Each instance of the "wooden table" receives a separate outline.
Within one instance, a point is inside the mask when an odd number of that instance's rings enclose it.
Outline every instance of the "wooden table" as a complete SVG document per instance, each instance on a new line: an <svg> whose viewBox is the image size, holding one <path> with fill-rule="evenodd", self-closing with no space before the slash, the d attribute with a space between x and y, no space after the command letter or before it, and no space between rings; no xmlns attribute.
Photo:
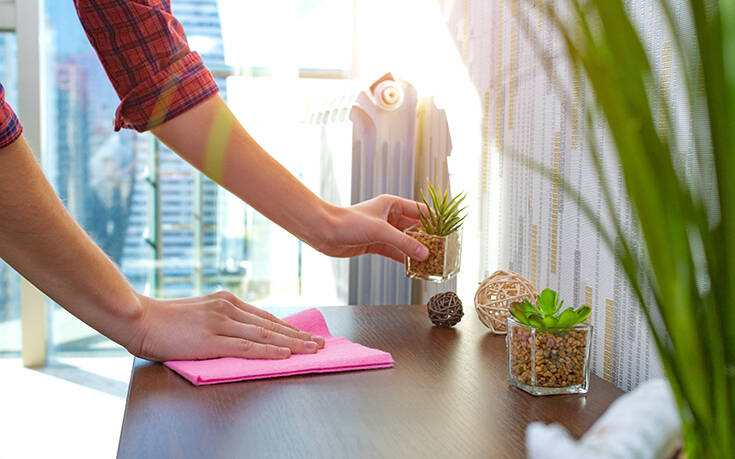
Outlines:
<svg viewBox="0 0 735 459"><path fill-rule="evenodd" d="M432 328L424 306L342 307L321 308L332 333L365 345L391 352L396 363L392 369L313 375L196 387L162 365L136 359L131 379L118 452L120 458L145 458L200 457L204 458L329 457L343 458L366 457L524 457L524 429L531 421L559 422L578 438L623 391L593 375L588 395L534 397L514 388L506 382L505 336L494 336L479 322L473 309L465 307L465 316L455 329Z"/></svg>

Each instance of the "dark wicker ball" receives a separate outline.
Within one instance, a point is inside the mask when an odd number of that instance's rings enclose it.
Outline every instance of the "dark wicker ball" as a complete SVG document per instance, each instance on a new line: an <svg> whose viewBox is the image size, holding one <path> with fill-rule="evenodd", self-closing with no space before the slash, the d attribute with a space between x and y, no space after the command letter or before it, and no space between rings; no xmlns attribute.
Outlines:
<svg viewBox="0 0 735 459"><path fill-rule="evenodd" d="M431 297L427 305L428 315L434 325L443 328L448 328L457 324L463 316L463 310L461 301L457 295L453 292L442 292Z"/></svg>

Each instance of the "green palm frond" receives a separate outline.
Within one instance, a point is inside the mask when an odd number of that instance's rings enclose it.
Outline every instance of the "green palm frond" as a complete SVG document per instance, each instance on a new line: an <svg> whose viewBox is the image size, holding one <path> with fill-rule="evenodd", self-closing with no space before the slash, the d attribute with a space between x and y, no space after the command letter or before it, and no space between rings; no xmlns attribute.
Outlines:
<svg viewBox="0 0 735 459"><path fill-rule="evenodd" d="M613 225L603 225L600 215L558 173L525 158L531 166L559 184L578 203L616 257L646 317L681 414L687 457L735 458L735 4L732 0L680 1L688 5L674 14L670 0L657 0L672 43L678 74L683 75L686 114L675 118L686 120L675 125L667 91L662 87L628 10L626 0L579 0L547 1L515 0L537 8L559 32L573 70L583 76L593 94L592 103L582 107L587 125L588 150L602 189L603 202ZM611 186L606 179L602 154L594 133L600 120L614 141L617 159L639 230L635 237L621 228ZM527 34L567 110L575 110L547 51L531 27L521 27ZM687 128L693 147L689 153L677 142L677 129ZM695 171L682 171L681 159L688 154L695 160Z"/></svg>

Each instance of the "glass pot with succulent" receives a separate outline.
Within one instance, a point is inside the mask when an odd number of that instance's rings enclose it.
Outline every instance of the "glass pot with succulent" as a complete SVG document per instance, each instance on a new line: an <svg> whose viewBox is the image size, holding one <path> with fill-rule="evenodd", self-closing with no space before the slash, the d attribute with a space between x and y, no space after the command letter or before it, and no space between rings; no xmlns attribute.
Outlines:
<svg viewBox="0 0 735 459"><path fill-rule="evenodd" d="M427 181L428 201L422 189L421 197L428 210L424 212L419 205L419 214L420 222L408 228L403 232L417 240L429 249L429 254L426 260L420 261L405 257L406 276L413 278L438 282L443 282L451 278L459 272L460 266L462 234L462 227L466 214L461 215L467 207L460 207L467 193L459 194L450 199L448 187L442 191Z"/></svg>
<svg viewBox="0 0 735 459"><path fill-rule="evenodd" d="M527 300L520 303L513 303L510 308L511 316L507 318L508 378L511 384L533 395L540 395L586 393L588 388L590 367L589 363L592 326L584 322L592 310L586 305L576 309L569 307L562 311L563 301L559 301L557 292L546 288L537 298L536 306Z"/></svg>

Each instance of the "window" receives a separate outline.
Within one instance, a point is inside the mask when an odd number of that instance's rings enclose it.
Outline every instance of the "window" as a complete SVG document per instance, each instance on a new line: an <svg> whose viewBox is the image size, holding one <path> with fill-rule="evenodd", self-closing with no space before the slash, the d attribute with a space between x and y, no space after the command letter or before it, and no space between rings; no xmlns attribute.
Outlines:
<svg viewBox="0 0 735 459"><path fill-rule="evenodd" d="M142 235L145 223L146 197L143 175L151 142L150 137L137 135L131 132L114 133L111 126L118 99L80 25L72 2L44 2L46 26L43 51L46 65L44 79L45 101L45 146L42 165L46 176L75 219L114 262L121 266L128 279L138 289L145 289L148 274L142 261L149 257ZM49 311L50 352L78 353L93 350L104 352L118 348L53 303Z"/></svg>
<svg viewBox="0 0 735 459"><path fill-rule="evenodd" d="M46 145L43 161L44 172L73 216L113 260L137 290L157 297L183 297L227 289L256 304L299 304L301 243L202 175L150 135L131 132L112 132L112 120L119 101L79 23L72 2L44 2L45 24L44 32ZM332 0L292 0L283 3L204 0L178 0L172 4L174 14L184 26L191 47L199 52L215 75L222 94L247 128L295 174L300 177L304 163L312 160L295 139L313 97L324 97L331 91L342 93L351 69L351 2ZM106 353L121 352L121 348L90 329L53 303L50 307L50 354ZM304 48L290 55L275 32ZM267 30L273 35L273 41L258 41L257 30ZM336 15L344 15L330 32L324 25ZM279 142L285 129L295 134L289 143ZM284 68L291 69L285 81L280 73ZM252 31L242 24L261 24ZM282 97L291 94L301 94L294 98ZM307 38L294 41L299 34Z"/></svg>
<svg viewBox="0 0 735 459"><path fill-rule="evenodd" d="M19 355L21 342L20 313L20 277L6 264L0 259L0 358ZM0 32L0 79L6 91L6 100L12 107L17 107L18 92L17 87L17 45L15 33Z"/></svg>
<svg viewBox="0 0 735 459"><path fill-rule="evenodd" d="M297 71L302 76L325 76L342 77L351 75L353 61L353 2L349 0L289 0L277 2L225 0L221 2L224 49L227 64L232 66L261 69L269 69L274 72Z"/></svg>
<svg viewBox="0 0 735 459"><path fill-rule="evenodd" d="M284 2L235 1L221 2L223 45L226 68L240 70L230 73L227 79L228 104L241 122L263 147L296 176L304 180L306 168L319 166L319 140L313 137L313 128L307 126L310 107L331 97L348 94L354 83L348 79L352 74L352 2L340 0L291 0ZM333 304L338 300L322 295L318 298L308 298L302 286L302 263L305 251L312 250L226 192L222 192L219 210L223 245L232 245L241 239L248 257L241 262L247 267L246 288L240 289L240 294L249 301L258 305ZM234 260L226 256L227 263L232 265ZM323 275L331 275L328 269Z"/></svg>
<svg viewBox="0 0 735 459"><path fill-rule="evenodd" d="M325 97L325 85L313 78L344 78L351 65L351 3L331 0L309 1L291 1L283 3L224 1L172 2L173 13L184 25L190 45L200 53L208 67L213 70L222 95L241 121L263 146L296 175L300 177L304 162L318 158L305 153L300 135L309 98L292 96L318 93ZM301 243L235 197L195 171L181 159L162 145L157 143L152 170L157 171L152 228L157 231L151 245L155 247L156 271L151 288L158 296L176 297L227 289L250 302L261 305L296 304L301 296L300 279ZM344 14L340 21L342 40L332 40L331 48L322 28L307 40L293 41L293 20L303 28L316 25L315 20L324 22L327 15ZM306 43L321 52L291 54L287 48ZM330 90L341 90L341 82L329 82ZM284 140L283 132L293 133Z"/></svg>

